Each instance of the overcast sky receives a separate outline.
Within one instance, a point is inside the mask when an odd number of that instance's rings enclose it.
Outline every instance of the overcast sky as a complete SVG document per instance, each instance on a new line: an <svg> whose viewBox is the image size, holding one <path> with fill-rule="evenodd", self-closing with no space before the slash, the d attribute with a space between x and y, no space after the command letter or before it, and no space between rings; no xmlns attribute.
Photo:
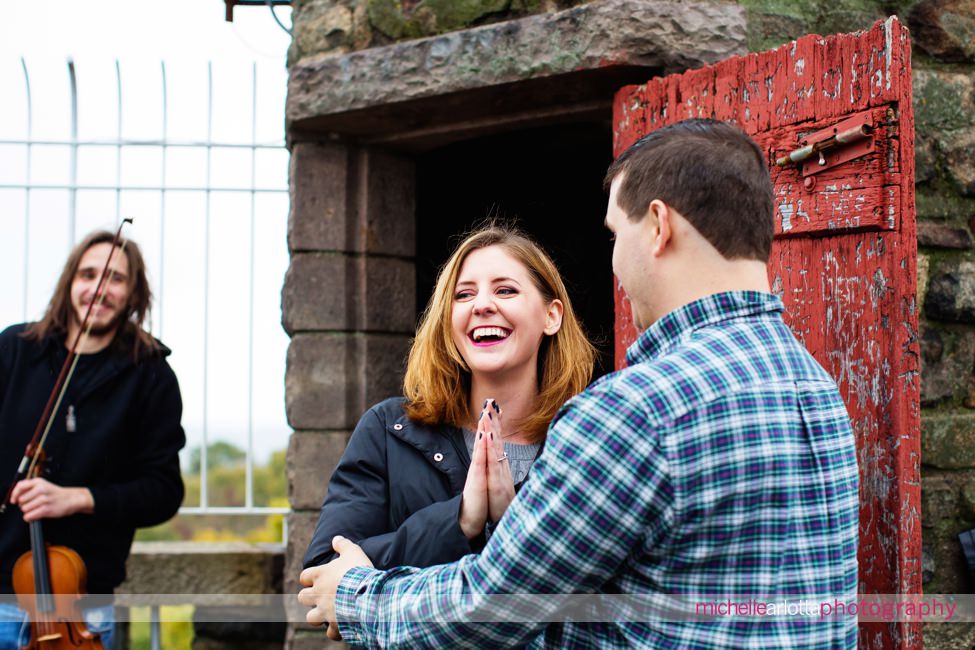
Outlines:
<svg viewBox="0 0 975 650"><path fill-rule="evenodd" d="M157 140L162 137L161 62L166 65L168 139L186 142L205 141L208 64L213 84L212 141L223 143L282 143L286 77L285 58L290 36L277 25L267 6L236 7L233 24L226 22L222 0L4 0L0 29L0 141L25 138L26 96L21 57L30 72L33 138L63 140L70 136L67 59L75 61L78 81L79 141L115 140L118 133L116 59L122 81L123 140ZM284 356L288 339L280 327L280 291L286 264L287 193L256 195L255 260L249 263L251 201L247 191L212 194L209 254L202 246L202 192L129 192L119 201L114 191L79 191L74 241L95 227L113 228L116 214L138 217L129 235L144 248L158 305L151 329L175 350L171 359L184 393L184 425L194 445L206 420L211 441L225 431L239 431L252 408L259 461L287 443L283 398ZM0 275L0 326L40 316L72 240L65 216L67 191L30 192L30 226L25 225L25 192L0 188ZM200 151L169 149L163 158L161 147L128 148L120 155L112 148L91 147L79 152L78 184L156 187L199 187L206 173L205 155ZM0 144L0 183L65 184L66 147L32 147L30 169L23 163L25 147ZM251 181L250 152L226 147L212 151L211 185L247 190ZM253 168L257 187L287 188L287 151L259 151ZM253 368L255 378L248 387L248 324L240 309L251 302L248 286L254 276ZM208 254L210 298L204 310L203 261ZM258 88L256 133L251 125L255 73ZM282 23L290 27L290 6L274 8ZM212 332L205 342L198 334L205 317ZM248 391L255 393L254 408L246 404ZM31 240L24 253L25 227Z"/></svg>

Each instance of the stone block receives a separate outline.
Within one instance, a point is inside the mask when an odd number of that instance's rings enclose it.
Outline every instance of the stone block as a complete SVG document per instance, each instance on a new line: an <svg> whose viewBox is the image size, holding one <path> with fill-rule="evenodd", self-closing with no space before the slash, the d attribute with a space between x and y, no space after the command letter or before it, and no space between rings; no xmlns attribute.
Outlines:
<svg viewBox="0 0 975 650"><path fill-rule="evenodd" d="M292 47L295 52L342 52L348 50L352 43L355 27L356 29L354 9L331 0L327 2L304 1L294 3L292 22L293 42Z"/></svg>
<svg viewBox="0 0 975 650"><path fill-rule="evenodd" d="M415 330L416 276L414 264L411 260L397 258L335 253L296 253L292 257L282 293L282 315L284 328L290 334L303 331L354 330L412 334Z"/></svg>
<svg viewBox="0 0 975 650"><path fill-rule="evenodd" d="M282 318L284 329L290 334L305 330L347 330L356 329L353 325L357 299L361 296L356 279L356 258L339 253L303 253L297 252L292 254L282 293Z"/></svg>
<svg viewBox="0 0 975 650"><path fill-rule="evenodd" d="M286 377L286 411L290 425L295 429L353 429L363 412L374 403L402 393L402 379L411 337L400 335L329 333L294 335L288 350Z"/></svg>
<svg viewBox="0 0 975 650"><path fill-rule="evenodd" d="M911 30L913 43L923 51L943 61L962 62L975 61L975 4L969 0L922 0L913 6L908 16L908 24Z"/></svg>
<svg viewBox="0 0 975 650"><path fill-rule="evenodd" d="M498 87L521 80L551 77L616 66L684 70L745 53L746 24L744 7L718 0L693 2L624 0L600 0L555 13L548 13L341 55L306 57L291 65L286 114L291 127L322 116L488 87Z"/></svg>
<svg viewBox="0 0 975 650"><path fill-rule="evenodd" d="M311 628L307 629L290 629L286 638L285 650L347 650L348 644L333 641L327 638L323 629L317 628Z"/></svg>
<svg viewBox="0 0 975 650"><path fill-rule="evenodd" d="M287 456L287 469L290 505L295 510L312 510L317 512L324 500L329 479L346 447L349 437L348 432L297 432L291 435Z"/></svg>
<svg viewBox="0 0 975 650"><path fill-rule="evenodd" d="M913 101L916 119L916 132L927 138L932 138L939 143L946 139L946 133L954 132L972 125L975 120L972 109L975 98L975 82L970 75L964 73L941 70L914 69L912 77L913 87Z"/></svg>
<svg viewBox="0 0 975 650"><path fill-rule="evenodd" d="M968 261L962 261L956 264L946 264L929 282L924 301L924 312L927 317L938 320L971 323L975 323L975 263Z"/></svg>
<svg viewBox="0 0 975 650"><path fill-rule="evenodd" d="M354 229L350 227L351 215L354 209L350 193L354 162L352 152L344 145L336 143L319 144L298 142L292 148L290 164L290 190L291 204L288 229L288 244L291 251L352 250L351 246Z"/></svg>
<svg viewBox="0 0 975 650"><path fill-rule="evenodd" d="M361 264L364 268L365 281L361 287L364 297L356 324L358 329L374 332L404 333L411 337L415 334L417 322L416 293L416 270L414 261L387 257L367 256L362 259ZM411 238L416 221L411 216L403 220L408 221Z"/></svg>
<svg viewBox="0 0 975 650"><path fill-rule="evenodd" d="M959 491L957 483L943 473L928 471L922 477L922 488L921 495L922 507L921 511L922 517L922 524L926 527L934 527L937 523L947 519L956 519L959 511Z"/></svg>
<svg viewBox="0 0 975 650"><path fill-rule="evenodd" d="M286 634L286 624L283 618L283 611L276 620L256 618L247 610L235 610L228 608L211 608L197 607L194 611L194 634L192 650L276 650L282 647Z"/></svg>
<svg viewBox="0 0 975 650"><path fill-rule="evenodd" d="M922 323L920 340L921 356L921 404L932 405L942 400L954 398L965 399L971 384L975 362L975 332L968 330L952 330L929 323Z"/></svg>
<svg viewBox="0 0 975 650"><path fill-rule="evenodd" d="M935 575L936 567L936 562L933 554L927 545L922 545L922 586L931 581Z"/></svg>
<svg viewBox="0 0 975 650"><path fill-rule="evenodd" d="M975 196L975 127L970 127L958 133L953 137L947 140L944 145L944 156L945 164L949 177L962 195L970 197Z"/></svg>
<svg viewBox="0 0 975 650"><path fill-rule="evenodd" d="M965 228L926 220L917 222L917 231L918 245L936 248L966 250L970 250L973 245L971 233Z"/></svg>
<svg viewBox="0 0 975 650"><path fill-rule="evenodd" d="M924 304L928 283L930 267L930 258L926 255L919 252L917 258L917 291L918 303L922 305Z"/></svg>
<svg viewBox="0 0 975 650"><path fill-rule="evenodd" d="M415 235L415 164L411 159L391 154L378 149L368 149L363 152L366 182L364 190L364 214L362 251L393 256L414 257L416 248Z"/></svg>
<svg viewBox="0 0 975 650"><path fill-rule="evenodd" d="M299 577L303 567L302 563L304 555L310 543L318 518L318 512L298 512L287 515L288 533L288 539L283 577L283 592L287 595L296 595L301 589ZM285 598L288 621L304 621L307 609L299 604L295 598ZM311 625L302 624L298 626L313 629Z"/></svg>
<svg viewBox="0 0 975 650"><path fill-rule="evenodd" d="M975 415L967 412L953 412L949 413L926 414L922 421L922 463L926 466L947 469L956 469L975 468Z"/></svg>
<svg viewBox="0 0 975 650"><path fill-rule="evenodd" d="M939 156L936 138L927 133L916 133L915 146L915 180L916 184L922 184L935 178L937 174L937 167Z"/></svg>
<svg viewBox="0 0 975 650"><path fill-rule="evenodd" d="M284 549L279 545L236 542L135 542L126 565L127 578L117 590L116 594L224 594L230 596L237 594L280 594Z"/></svg>
<svg viewBox="0 0 975 650"><path fill-rule="evenodd" d="M371 24L379 31L388 37L397 40L406 37L414 37L445 32L472 26L477 20L501 13L509 8L510 0L425 0L418 5L402 3L398 0L368 0L368 13Z"/></svg>
<svg viewBox="0 0 975 650"><path fill-rule="evenodd" d="M927 650L958 650L962 648L975 648L975 623L954 623L950 624L934 623L922 623L923 647Z"/></svg>

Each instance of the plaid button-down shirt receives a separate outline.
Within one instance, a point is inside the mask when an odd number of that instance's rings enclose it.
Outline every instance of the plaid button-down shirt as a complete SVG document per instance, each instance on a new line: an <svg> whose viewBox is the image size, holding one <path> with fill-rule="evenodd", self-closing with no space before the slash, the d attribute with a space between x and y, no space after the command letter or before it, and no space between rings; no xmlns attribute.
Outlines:
<svg viewBox="0 0 975 650"><path fill-rule="evenodd" d="M385 572L357 567L343 576L335 605L342 635L348 642L372 647L493 648L517 646L583 648L856 648L856 616L818 617L820 601L855 602L857 588L858 478L854 439L846 410L834 381L797 341L781 319L782 302L773 295L755 292L731 292L709 296L671 312L643 333L627 352L629 367L602 378L562 407L551 426L545 449L482 553L428 569L400 568ZM780 605L806 601L814 616L680 616L648 608L591 615L591 609L566 610L565 594L681 595L690 604L755 601ZM513 607L495 594L536 594Z"/></svg>

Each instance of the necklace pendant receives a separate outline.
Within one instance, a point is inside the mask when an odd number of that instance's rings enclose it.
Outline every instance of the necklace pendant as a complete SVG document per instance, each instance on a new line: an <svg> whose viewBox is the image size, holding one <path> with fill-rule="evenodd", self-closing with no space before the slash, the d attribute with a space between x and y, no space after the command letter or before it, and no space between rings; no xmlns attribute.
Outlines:
<svg viewBox="0 0 975 650"><path fill-rule="evenodd" d="M69 405L68 408L65 425L67 433L72 433L76 432L76 418L73 405Z"/></svg>

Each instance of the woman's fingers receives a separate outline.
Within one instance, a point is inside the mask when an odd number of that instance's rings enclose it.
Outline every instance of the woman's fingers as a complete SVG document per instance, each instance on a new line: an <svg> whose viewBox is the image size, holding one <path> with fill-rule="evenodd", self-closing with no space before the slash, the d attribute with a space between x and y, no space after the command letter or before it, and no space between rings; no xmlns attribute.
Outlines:
<svg viewBox="0 0 975 650"><path fill-rule="evenodd" d="M463 491L459 521L460 527L467 538L472 539L482 532L487 519L489 506L488 501L487 455L485 445L489 432L485 432L484 422L487 418L483 414L478 423L476 438L473 448L471 462Z"/></svg>
<svg viewBox="0 0 975 650"><path fill-rule="evenodd" d="M492 415L491 419L495 426L489 436L489 449L487 477L488 481L488 501L489 505L488 516L491 521L498 522L515 495L509 460L505 451L503 439L500 434L501 416L501 409L493 399L488 407Z"/></svg>

